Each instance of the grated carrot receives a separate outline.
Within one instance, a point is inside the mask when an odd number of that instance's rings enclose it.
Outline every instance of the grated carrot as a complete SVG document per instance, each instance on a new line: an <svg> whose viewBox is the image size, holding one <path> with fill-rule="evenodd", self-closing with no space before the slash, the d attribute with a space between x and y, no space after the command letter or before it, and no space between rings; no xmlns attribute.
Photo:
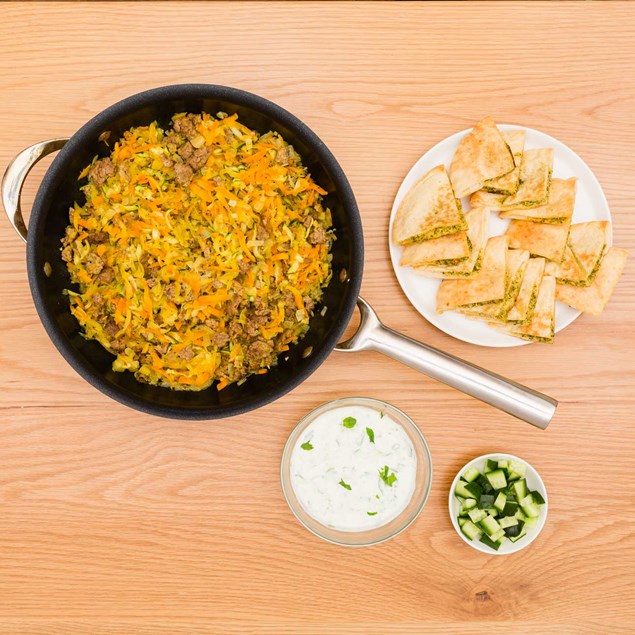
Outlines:
<svg viewBox="0 0 635 635"><path fill-rule="evenodd" d="M308 236L317 223L333 241L330 211L322 205L320 196L325 193L311 178L296 152L276 133L259 134L240 123L237 115L213 117L205 113L195 121L188 139L195 150L206 153L186 184L178 181L176 165L189 157L180 146L167 144L168 133L155 122L128 130L114 145L109 158L114 168L102 182L96 181L98 157L81 171L80 178L89 177L82 189L87 202L73 205L64 245L72 250L67 265L73 282L79 284L80 293L69 292L70 307L88 338L97 339L115 355L114 371L131 370L142 381L185 390L202 390L216 380L219 391L254 372L264 374L279 354L307 332L311 311L305 308L305 297L317 302L331 277L329 244L310 245ZM255 372L250 345L257 341L273 350L256 359L262 366ZM174 116L174 127L180 126L189 115L183 113ZM248 335L246 327L257 316L255 335ZM236 323L241 334L226 341ZM294 317L285 317L290 302Z"/></svg>

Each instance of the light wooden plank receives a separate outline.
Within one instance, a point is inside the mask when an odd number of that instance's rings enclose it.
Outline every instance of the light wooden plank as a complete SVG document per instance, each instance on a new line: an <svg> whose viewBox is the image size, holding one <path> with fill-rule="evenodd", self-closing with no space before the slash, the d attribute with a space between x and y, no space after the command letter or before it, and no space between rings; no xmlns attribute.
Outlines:
<svg viewBox="0 0 635 635"><path fill-rule="evenodd" d="M432 144L486 116L541 129L565 142L584 158L603 184L612 210L616 245L634 247L632 148L635 144L635 5L627 2L401 3L33 3L0 4L0 168L24 146L46 138L71 134L87 119L118 99L152 86L192 81L229 84L272 98L307 122L332 149L349 176L362 211L366 245L364 294L389 326L558 397L561 407L548 431L535 430L376 354L333 355L306 383L281 400L251 414L220 422L175 422L142 415L111 402L74 373L51 345L33 308L25 272L24 247L5 221L0 225L0 632L9 634L108 633L242 633L285 634L464 633L509 627L516 633L632 633L635 605L628 601L635 582L634 494L629 489L635 433L634 267L631 261L612 301L601 319L580 318L549 347L533 345L514 350L483 349L452 340L423 321L401 293L388 262L388 214L399 183L414 161ZM321 543L297 524L283 501L278 480L280 451L295 420L329 398L360 393L393 402L414 417L431 444L435 469L433 492L422 515L406 533L377 548L348 550ZM457 469L474 455L499 449L521 455L540 470L550 494L549 521L532 547L506 559L470 551L454 534L447 513L447 490ZM23 197L27 210L46 167L36 167Z"/></svg>

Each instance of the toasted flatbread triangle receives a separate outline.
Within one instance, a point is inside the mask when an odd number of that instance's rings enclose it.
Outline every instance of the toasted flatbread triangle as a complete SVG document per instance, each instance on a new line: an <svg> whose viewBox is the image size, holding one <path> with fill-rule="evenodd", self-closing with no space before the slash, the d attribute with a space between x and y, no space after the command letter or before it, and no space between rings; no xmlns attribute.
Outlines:
<svg viewBox="0 0 635 635"><path fill-rule="evenodd" d="M504 322L511 308L513 307L521 287L525 270L529 260L529 252L522 250L508 250L506 257L505 290L505 294L503 299L497 302L461 309L456 309L461 313L480 319L502 321Z"/></svg>
<svg viewBox="0 0 635 635"><path fill-rule="evenodd" d="M495 193L487 192L483 190L480 190L471 195L469 200L471 207L482 207L487 209L488 211L493 212L500 211L502 204L506 197L507 196Z"/></svg>
<svg viewBox="0 0 635 635"><path fill-rule="evenodd" d="M507 237L503 235L490 238L487 243L483 257L481 268L474 276L467 279L457 279L445 280L441 283L437 295L437 311L441 312L459 307L493 302L503 299L505 294L505 273L506 269Z"/></svg>
<svg viewBox="0 0 635 635"><path fill-rule="evenodd" d="M500 212L500 218L521 219L534 220L538 222L564 222L572 217L575 205L576 178L562 179L553 178L551 184L549 194L549 201L544 205L533 207L524 207Z"/></svg>
<svg viewBox="0 0 635 635"><path fill-rule="evenodd" d="M531 317L535 308L539 286L545 270L545 258L531 258L527 264L520 290L514 305L509 312L507 316L507 321L521 324L527 322Z"/></svg>
<svg viewBox="0 0 635 635"><path fill-rule="evenodd" d="M537 300L533 314L531 318L527 324L516 327L518 329L517 334L528 339L535 339L549 342L553 341L555 326L555 296L556 282L554 276L543 276L538 292Z"/></svg>
<svg viewBox="0 0 635 635"><path fill-rule="evenodd" d="M576 286L589 286L597 272L609 242L610 225L608 221L592 221L590 222L572 224L562 264L548 263L548 273L557 277L558 284L568 284Z"/></svg>
<svg viewBox="0 0 635 635"><path fill-rule="evenodd" d="M514 160L509 148L500 131L491 118L487 117L480 122L469 132L462 139L452 159L450 166L450 179L457 197L462 198L482 188L484 181L499 177L510 172L514 169Z"/></svg>
<svg viewBox="0 0 635 635"><path fill-rule="evenodd" d="M517 249L524 249L536 256L541 256L558 263L562 261L570 227L570 223L554 224L539 223L527 220L512 220L506 232L509 239L510 247Z"/></svg>
<svg viewBox="0 0 635 635"><path fill-rule="evenodd" d="M601 256L603 251L609 240L610 224L608 221L592 221L588 222L572 224L568 241L574 255L587 274L590 275Z"/></svg>
<svg viewBox="0 0 635 635"><path fill-rule="evenodd" d="M547 275L551 275L557 278L557 283L568 284L579 284L582 286L588 286L587 281L588 277L586 272L576 259L568 242L565 248L562 262L558 263L551 261L547 262L545 271Z"/></svg>
<svg viewBox="0 0 635 635"><path fill-rule="evenodd" d="M511 172L495 179L486 180L483 185L483 189L488 192L506 195L511 195L515 193L519 187L520 173L520 165L523 153L525 140L525 130L513 130L511 131L503 132L503 137L509 148L512 153L515 167Z"/></svg>
<svg viewBox="0 0 635 635"><path fill-rule="evenodd" d="M524 339L549 343L553 342L555 331L555 317L556 281L553 276L543 276L541 281L533 314L527 324L520 325L510 324L491 323L490 325L499 330Z"/></svg>
<svg viewBox="0 0 635 635"><path fill-rule="evenodd" d="M611 246L607 252L591 285L587 287L581 287L558 284L556 292L558 299L572 307L586 313L597 316L601 314L610 298L626 264L628 252L624 249Z"/></svg>
<svg viewBox="0 0 635 635"><path fill-rule="evenodd" d="M462 231L453 234L405 246L400 261L400 265L404 266L439 265L451 266L465 260L469 257L471 251L467 231Z"/></svg>
<svg viewBox="0 0 635 635"><path fill-rule="evenodd" d="M466 213L466 219L468 226L467 234L471 249L470 255L467 259L456 265L452 266L427 266L415 267L415 271L420 274L428 277L439 278L466 278L472 275L479 269L487 239L489 216L489 212L484 209L473 209Z"/></svg>
<svg viewBox="0 0 635 635"><path fill-rule="evenodd" d="M520 184L517 192L504 200L502 207L503 211L520 207L533 207L545 204L548 200L550 184L553 166L553 148L536 149L524 150L520 170Z"/></svg>
<svg viewBox="0 0 635 635"><path fill-rule="evenodd" d="M524 130L511 130L503 133L503 137L511 151L514 161L515 167L520 167L524 148L526 133Z"/></svg>
<svg viewBox="0 0 635 635"><path fill-rule="evenodd" d="M427 240L467 229L465 218L453 191L444 166L440 165L431 170L419 179L403 199L397 211L393 226L393 241L400 245Z"/></svg>

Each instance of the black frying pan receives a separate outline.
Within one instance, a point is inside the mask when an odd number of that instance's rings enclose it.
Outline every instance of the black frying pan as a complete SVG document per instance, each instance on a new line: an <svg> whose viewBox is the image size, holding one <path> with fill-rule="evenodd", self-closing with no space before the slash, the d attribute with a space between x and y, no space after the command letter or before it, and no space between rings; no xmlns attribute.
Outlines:
<svg viewBox="0 0 635 635"><path fill-rule="evenodd" d="M254 94L221 85L189 84L157 88L130 97L102 111L68 139L56 139L31 146L18 155L6 171L1 188L5 210L16 229L27 242L27 267L31 291L39 316L51 340L74 369L99 390L123 404L151 414L182 419L212 419L241 414L277 399L304 381L320 365L339 342L358 301L363 265L363 235L358 208L349 184L339 164L318 136L297 118L279 106ZM68 210L75 201L84 199L76 176L96 155L107 156L111 150L98 137L107 130L115 140L133 126L146 125L155 120L166 128L175 112L237 113L243 124L261 132L276 130L296 148L316 182L327 191L324 202L331 209L336 237L332 250L334 275L322 298L327 311L316 310L307 335L287 352L267 374L250 376L241 386L233 384L218 392L214 386L199 392L183 392L139 383L130 372L116 373L111 368L113 357L96 341L86 340L70 310L64 288L73 288L65 263L61 259L60 242L68 222ZM355 336L337 348L344 351L371 349L388 354L435 378L540 427L546 427L556 408L555 400L385 328L366 302L359 299L362 322ZM59 149L59 153L43 178L32 210L27 233L19 208L20 191L27 173L40 158Z"/></svg>

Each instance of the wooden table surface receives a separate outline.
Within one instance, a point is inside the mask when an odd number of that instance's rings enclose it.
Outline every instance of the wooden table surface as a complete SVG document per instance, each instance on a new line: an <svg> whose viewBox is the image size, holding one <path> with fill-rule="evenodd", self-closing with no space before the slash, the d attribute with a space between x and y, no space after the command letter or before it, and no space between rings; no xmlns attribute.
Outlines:
<svg viewBox="0 0 635 635"><path fill-rule="evenodd" d="M308 123L328 144L349 176L363 215L366 249L363 294L391 327L553 395L561 404L548 431L534 429L377 354L332 355L310 379L282 400L247 415L216 422L170 421L138 413L109 400L76 375L57 353L36 316L26 279L24 246L4 219L0 227L0 633L181 634L481 633L500 625L507 633L635 633L634 443L635 439L635 261L633 257L606 312L599 318L581 317L549 346L532 345L514 349L484 349L459 342L436 330L415 312L398 287L388 259L387 222L395 193L408 168L429 146L485 117L538 128L568 144L588 163L604 187L613 215L615 244L633 249L635 243L633 149L635 145L635 3L209 3L48 3L0 4L0 167L27 144L72 133L91 116L121 98L149 87L182 82L207 82L237 86L273 99ZM411 415L429 440L434 462L434 487L423 513L407 531L388 543L365 549L338 548L313 537L297 523L282 498L278 475L281 450L288 434L301 415L330 398L358 393L391 401ZM543 532L529 548L511 557L493 557L473 551L456 536L447 513L447 490L456 471L471 457L494 449L521 455L540 470L550 494L549 518ZM46 167L37 166L24 193L27 210Z"/></svg>

